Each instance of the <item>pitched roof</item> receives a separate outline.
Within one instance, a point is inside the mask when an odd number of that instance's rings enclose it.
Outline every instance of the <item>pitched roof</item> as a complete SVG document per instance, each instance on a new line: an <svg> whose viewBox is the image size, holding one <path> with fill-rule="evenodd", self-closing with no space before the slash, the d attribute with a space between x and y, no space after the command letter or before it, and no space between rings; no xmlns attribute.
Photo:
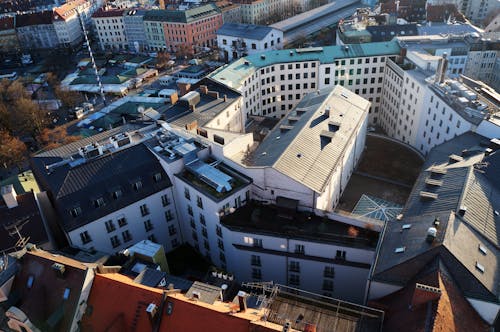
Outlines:
<svg viewBox="0 0 500 332"><path fill-rule="evenodd" d="M125 10L123 9L109 9L107 10L103 8L101 8L92 15L93 18L97 18L114 17L122 17Z"/></svg>
<svg viewBox="0 0 500 332"><path fill-rule="evenodd" d="M15 278L11 294L15 293L18 300L12 304L19 308L39 327L46 330L69 331L75 314L79 306L79 300L88 271L86 266L75 260L41 250L35 249L24 254L20 260L21 268ZM63 275L52 267L54 263L64 264ZM68 299L63 298L69 288ZM32 278L31 287L27 285L30 278Z"/></svg>
<svg viewBox="0 0 500 332"><path fill-rule="evenodd" d="M45 11L41 12L38 12L25 14L21 14L16 16L16 27L18 28L27 26L38 25L51 25L52 23L52 11Z"/></svg>
<svg viewBox="0 0 500 332"><path fill-rule="evenodd" d="M431 151L402 213L403 217L401 221L391 221L386 224L381 245L373 271L373 279L403 285L409 281L419 269L436 255L440 255L464 294L469 297L485 299L496 302L500 293L500 247L499 238L500 218L494 211L500 211L499 189L485 175L485 169L493 168L495 174L500 166L495 162L499 158L492 155L488 158L484 158L486 138L473 133L466 133L438 146ZM425 241L430 227L437 228L437 237L430 243ZM462 154L462 158L449 158L453 154ZM435 225L435 219L439 219L439 225ZM484 161L490 160L491 164Z"/></svg>
<svg viewBox="0 0 500 332"><path fill-rule="evenodd" d="M293 111L289 112L275 127L252 154L247 162L250 166L271 167L313 190L319 193L323 192L333 170L353 137L357 132L366 117L370 103L352 92L340 86L332 88L326 88L315 93L310 93L303 98Z"/></svg>
<svg viewBox="0 0 500 332"><path fill-rule="evenodd" d="M384 317L384 330L389 332L396 331L441 331L445 330L456 331L488 331L488 326L469 303L448 273L447 269L443 266L437 258L432 269L421 274L403 288L382 298L370 301L370 305L384 309L386 313ZM423 288L422 294L418 292ZM424 299L429 295L429 300Z"/></svg>
<svg viewBox="0 0 500 332"><path fill-rule="evenodd" d="M28 239L30 243L41 245L47 243L49 240L38 206L35 199L34 193L30 192L17 196L18 207L10 208L0 203L0 252L4 250L8 250L10 251L14 249L19 239L17 234L10 235L7 229L11 230L17 224L22 236Z"/></svg>
<svg viewBox="0 0 500 332"><path fill-rule="evenodd" d="M267 26L254 25L250 24L230 23L224 23L217 31L217 35L221 35L242 38L246 39L261 40L265 38L273 29Z"/></svg>
<svg viewBox="0 0 500 332"><path fill-rule="evenodd" d="M108 153L74 166L67 164L57 167L47 173L46 166L62 161L66 158L38 155L32 158L35 175L45 189L51 192L54 204L58 212L63 228L70 231L151 195L172 185L168 176L151 151L144 144L137 144L112 153ZM70 210L78 206L85 212L75 217L70 214ZM96 207L93 202L100 197L104 200L104 205ZM138 181L142 182L142 187L136 191L132 185ZM122 196L114 199L113 194L116 190L121 190ZM160 173L162 178L158 181L154 179L154 175ZM61 154L67 151L63 149Z"/></svg>
<svg viewBox="0 0 500 332"><path fill-rule="evenodd" d="M4 17L0 17L0 31L15 29L15 17L11 17L8 16Z"/></svg>

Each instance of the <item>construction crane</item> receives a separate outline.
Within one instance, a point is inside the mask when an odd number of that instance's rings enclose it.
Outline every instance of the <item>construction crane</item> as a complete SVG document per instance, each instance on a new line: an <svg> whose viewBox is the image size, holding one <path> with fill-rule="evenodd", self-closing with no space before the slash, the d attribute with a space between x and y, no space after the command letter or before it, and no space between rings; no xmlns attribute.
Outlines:
<svg viewBox="0 0 500 332"><path fill-rule="evenodd" d="M86 45L90 56L91 62L95 72L96 79L104 106L106 106L106 100L104 90L101 81L100 77L95 61L91 47L88 37L87 29L86 29L84 20L83 20L82 16L78 10L76 10L81 26L85 40L85 42L84 46Z"/></svg>

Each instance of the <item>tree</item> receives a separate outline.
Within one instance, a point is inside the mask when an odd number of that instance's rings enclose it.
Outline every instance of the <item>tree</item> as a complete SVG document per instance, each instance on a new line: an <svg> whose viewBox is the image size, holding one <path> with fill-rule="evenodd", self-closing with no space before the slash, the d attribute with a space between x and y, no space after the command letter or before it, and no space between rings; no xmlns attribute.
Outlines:
<svg viewBox="0 0 500 332"><path fill-rule="evenodd" d="M0 130L9 131L7 132L12 132L11 119L11 115L9 111L8 110L6 105L0 101Z"/></svg>
<svg viewBox="0 0 500 332"><path fill-rule="evenodd" d="M69 108L73 108L77 106L81 103L83 102L83 98L81 94L79 92L67 90L61 88L59 84L54 87L54 92L57 98L61 101L64 106Z"/></svg>
<svg viewBox="0 0 500 332"><path fill-rule="evenodd" d="M52 149L58 147L62 145L68 144L79 140L82 137L68 135L67 130L65 126L60 126L53 129L44 128L41 132L38 138L43 147L47 149Z"/></svg>
<svg viewBox="0 0 500 332"><path fill-rule="evenodd" d="M186 44L181 44L177 46L176 56L182 58L183 60L185 56L186 57L191 56L193 52L192 47Z"/></svg>
<svg viewBox="0 0 500 332"><path fill-rule="evenodd" d="M170 60L170 56L169 53L165 52L158 52L156 60L157 64L156 65L157 68L162 68L166 66Z"/></svg>
<svg viewBox="0 0 500 332"><path fill-rule="evenodd" d="M11 114L12 118L12 128L20 134L28 134L34 138L41 132L44 127L45 123L45 118L46 112L40 109L32 100L23 98L14 102L13 107Z"/></svg>
<svg viewBox="0 0 500 332"><path fill-rule="evenodd" d="M3 142L0 145L0 164L7 168L15 165L20 166L25 159L26 155L26 147L24 143L17 138L12 136L6 131L0 131L0 142Z"/></svg>

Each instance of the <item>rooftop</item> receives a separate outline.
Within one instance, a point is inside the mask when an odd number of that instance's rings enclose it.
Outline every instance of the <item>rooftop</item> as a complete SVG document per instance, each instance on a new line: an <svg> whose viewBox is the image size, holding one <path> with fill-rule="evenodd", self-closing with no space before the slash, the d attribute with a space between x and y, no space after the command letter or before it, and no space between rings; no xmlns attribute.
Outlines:
<svg viewBox="0 0 500 332"><path fill-rule="evenodd" d="M260 167L272 167L302 184L319 193L323 192L333 170L348 144L366 119L370 102L339 85L334 88L326 88L315 93L310 93L304 97L295 108L284 117L244 162L249 166Z"/></svg>
<svg viewBox="0 0 500 332"><path fill-rule="evenodd" d="M286 237L286 238L303 239L308 241L317 242L335 243L347 246L363 248L373 250L376 245L378 237L377 232L364 229L349 225L335 220L331 220L325 217L317 216L310 212L297 211L296 209L283 207L281 203L277 205L262 205L252 201L230 213L222 218L221 223L226 227L232 230L250 233ZM279 197L278 200L294 201L295 200ZM357 264L366 265L352 262L353 264Z"/></svg>
<svg viewBox="0 0 500 332"><path fill-rule="evenodd" d="M98 10L91 16L94 18L98 18L115 17L119 17L123 16L124 10L122 9L109 9L107 10L102 8Z"/></svg>
<svg viewBox="0 0 500 332"><path fill-rule="evenodd" d="M483 32L483 30L469 23L434 23L425 25L417 25L418 35L422 36L431 35L463 35L475 33L479 33Z"/></svg>
<svg viewBox="0 0 500 332"><path fill-rule="evenodd" d="M167 22L180 23L189 23L215 15L220 14L220 9L214 4L207 4L201 6L192 8L185 10L157 10L147 11L145 14L145 20L150 20Z"/></svg>
<svg viewBox="0 0 500 332"><path fill-rule="evenodd" d="M259 54L253 54L235 61L228 65L224 66L208 75L212 79L233 88L238 88L244 83L245 79L259 69L268 66L283 63L310 61L316 61L322 64L334 63L338 59L390 55L397 55L401 52L398 42L392 41L390 42L352 44L345 46L331 46L297 49L278 50L263 52Z"/></svg>
<svg viewBox="0 0 500 332"><path fill-rule="evenodd" d="M230 23L224 23L217 31L217 35L221 35L247 39L260 40L264 39L273 29L273 28L266 26L254 25L250 24Z"/></svg>
<svg viewBox="0 0 500 332"><path fill-rule="evenodd" d="M485 137L471 133L466 133L438 146L431 150L399 220L388 222L384 232L381 247L374 269L374 279L387 281L396 284L405 284L433 257L440 255L462 292L469 297L498 301L500 273L499 267L500 217L495 211L500 211L500 189L498 178L500 166L500 155L498 151L485 157L485 151L490 143ZM433 227L437 232L429 230ZM434 232L434 236L428 236Z"/></svg>

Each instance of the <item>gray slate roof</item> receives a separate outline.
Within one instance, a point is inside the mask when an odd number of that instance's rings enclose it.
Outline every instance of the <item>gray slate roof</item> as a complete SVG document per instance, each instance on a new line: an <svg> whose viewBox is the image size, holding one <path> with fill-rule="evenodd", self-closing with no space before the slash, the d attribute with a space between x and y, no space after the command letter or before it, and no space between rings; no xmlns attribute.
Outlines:
<svg viewBox="0 0 500 332"><path fill-rule="evenodd" d="M273 29L273 28L266 26L254 25L250 24L230 23L226 23L217 31L217 35L229 36L234 37L247 39L260 40L264 39Z"/></svg>
<svg viewBox="0 0 500 332"><path fill-rule="evenodd" d="M289 112L275 127L252 154L247 162L250 166L271 167L319 193L323 192L324 188L350 140L362 124L367 115L370 102L340 86L334 88L327 88L305 96L293 111ZM340 128L334 132L330 129L335 122ZM331 142L328 142L328 138L321 135L331 135ZM326 116L324 111L329 108L330 115ZM281 128L290 128L285 131Z"/></svg>
<svg viewBox="0 0 500 332"><path fill-rule="evenodd" d="M500 150L486 158L484 154L489 139L473 133L466 133L440 145L431 150L404 209L402 221L389 221L384 231L381 247L373 271L372 279L403 285L407 282L438 254L466 296L498 302L500 294L500 240L500 217L494 213L500 210L500 188L495 178L500 168ZM440 220L436 239L430 244L426 242L427 230L433 226L436 218ZM436 199L421 200L420 191L427 191L438 195ZM450 154L462 155L463 161L450 162ZM429 178L440 181L440 185L430 185L425 181ZM457 213L464 206L467 210L463 216ZM395 249L404 247L404 252L396 253ZM477 269L477 263L484 267L484 272ZM445 174L438 174L435 169L445 170ZM479 250L480 246L486 250L486 254ZM411 228L401 229L406 223Z"/></svg>
<svg viewBox="0 0 500 332"><path fill-rule="evenodd" d="M59 216L64 230L70 231L75 229L164 189L171 186L171 181L154 155L144 144L138 144L116 152L105 154L78 166L73 167L66 165L55 168L50 174L46 172L45 166L62 160L62 157L38 155L32 158L33 169L36 177L43 189L48 191ZM83 213L76 217L71 216L69 210L79 205ZM104 199L105 206L94 207L94 200L101 197ZM111 194L119 188L122 192L122 196L115 200ZM142 182L142 188L138 190L133 190L133 183L139 180ZM155 181L153 177L157 173L161 173L161 181ZM62 148L60 152L66 152Z"/></svg>

